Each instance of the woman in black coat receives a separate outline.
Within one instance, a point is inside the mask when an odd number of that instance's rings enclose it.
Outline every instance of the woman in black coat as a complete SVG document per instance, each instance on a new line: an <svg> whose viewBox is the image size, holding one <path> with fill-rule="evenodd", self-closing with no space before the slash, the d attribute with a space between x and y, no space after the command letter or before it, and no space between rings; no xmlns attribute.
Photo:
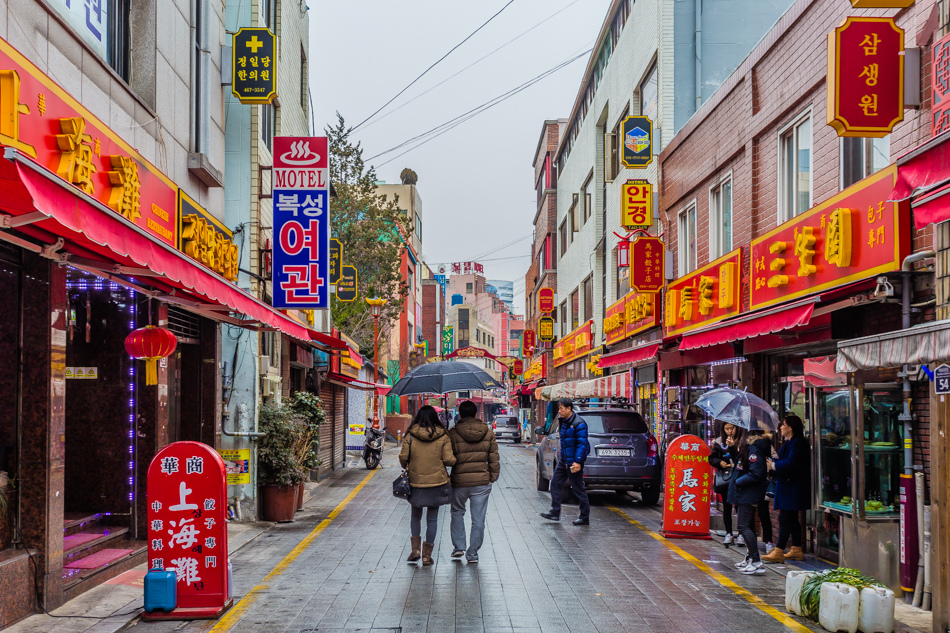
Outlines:
<svg viewBox="0 0 950 633"><path fill-rule="evenodd" d="M788 415L780 425L779 429L784 439L776 460L770 460L769 468L775 472L777 477L774 507L779 513L779 533L775 548L761 560L767 563L782 563L786 560L804 560L802 548L802 530L799 519L799 512L811 508L811 488L810 451L807 439L804 436L804 426L802 421L797 415ZM792 542L792 549L787 554L783 551L790 537Z"/></svg>
<svg viewBox="0 0 950 633"><path fill-rule="evenodd" d="M738 507L738 529L744 539L748 554L744 561L736 565L740 573L748 575L761 575L766 571L760 557L755 529L755 517L758 506L765 498L768 481L767 461L771 455L771 435L758 429L748 430L737 429L738 433L731 438L730 445L738 447L738 460L729 487L729 502Z"/></svg>
<svg viewBox="0 0 950 633"><path fill-rule="evenodd" d="M729 423L722 423L719 437L712 443L709 463L717 471L726 472L735 466L738 455L736 449L727 443L738 428ZM728 499L728 481L724 489L717 488L713 491L721 495L723 499L723 521L726 533L723 544L729 546L737 539L733 531L733 506ZM737 545L744 545L740 541Z"/></svg>

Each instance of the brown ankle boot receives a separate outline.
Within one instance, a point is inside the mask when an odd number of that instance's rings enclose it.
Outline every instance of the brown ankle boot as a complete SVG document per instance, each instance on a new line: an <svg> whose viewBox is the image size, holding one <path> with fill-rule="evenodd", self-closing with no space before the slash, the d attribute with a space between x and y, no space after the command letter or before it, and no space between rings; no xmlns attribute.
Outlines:
<svg viewBox="0 0 950 633"><path fill-rule="evenodd" d="M764 563L784 563L786 558L784 553L781 548L775 547L771 552L761 557L761 561Z"/></svg>
<svg viewBox="0 0 950 633"><path fill-rule="evenodd" d="M804 554L802 548L799 546L793 546L790 550L788 554L785 555L785 560L804 561Z"/></svg>
<svg viewBox="0 0 950 633"><path fill-rule="evenodd" d="M411 536L411 551L409 556L407 559L408 562L416 562L420 560L421 556L421 536Z"/></svg>
<svg viewBox="0 0 950 633"><path fill-rule="evenodd" d="M431 555L433 551L434 543L422 543L422 565L427 566L432 565L434 561Z"/></svg>

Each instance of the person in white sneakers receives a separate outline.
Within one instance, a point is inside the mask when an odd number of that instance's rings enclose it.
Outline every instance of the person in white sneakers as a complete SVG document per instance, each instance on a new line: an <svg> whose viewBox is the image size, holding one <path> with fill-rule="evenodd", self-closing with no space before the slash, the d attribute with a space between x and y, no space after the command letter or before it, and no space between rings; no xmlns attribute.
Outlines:
<svg viewBox="0 0 950 633"><path fill-rule="evenodd" d="M729 423L720 423L720 436L712 441L709 462L716 472L714 492L722 497L723 505L722 517L726 533L723 544L728 547L736 542L736 535L733 530L733 515L734 507L728 500L729 481L737 460L737 450L727 443L736 430L735 426ZM742 539L741 534L737 538ZM740 542L740 546L744 544Z"/></svg>
<svg viewBox="0 0 950 633"><path fill-rule="evenodd" d="M755 529L755 517L758 505L764 500L768 482L767 460L771 455L771 435L758 429L746 430L737 428L732 437L728 438L727 443L737 449L738 457L729 486L728 499L738 510L738 527L748 551L747 559L737 567L741 573L748 575L761 575L766 571L760 557Z"/></svg>

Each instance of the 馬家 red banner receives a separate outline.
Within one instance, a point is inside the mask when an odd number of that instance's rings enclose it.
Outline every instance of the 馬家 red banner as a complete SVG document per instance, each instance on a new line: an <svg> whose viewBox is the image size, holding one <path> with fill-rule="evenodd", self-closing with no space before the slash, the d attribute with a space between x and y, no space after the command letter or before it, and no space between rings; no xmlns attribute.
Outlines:
<svg viewBox="0 0 950 633"><path fill-rule="evenodd" d="M630 264L631 270L630 287L640 292L660 292L664 284L664 243L660 238L643 236L637 239L630 247Z"/></svg>
<svg viewBox="0 0 950 633"><path fill-rule="evenodd" d="M890 133L895 125L903 120L904 32L892 18L849 17L828 36L827 121L841 136L870 137L883 137Z"/></svg>
<svg viewBox="0 0 950 633"><path fill-rule="evenodd" d="M663 535L669 538L686 538L709 539L710 505L710 497L712 490L712 468L708 460L710 449L700 438L692 435L682 435L671 442L665 459L663 517Z"/></svg>

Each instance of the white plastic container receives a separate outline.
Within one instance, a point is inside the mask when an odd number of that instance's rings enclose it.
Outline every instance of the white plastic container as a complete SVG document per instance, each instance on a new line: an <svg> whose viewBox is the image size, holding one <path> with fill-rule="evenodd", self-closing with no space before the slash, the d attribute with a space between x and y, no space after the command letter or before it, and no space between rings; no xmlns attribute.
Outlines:
<svg viewBox="0 0 950 633"><path fill-rule="evenodd" d="M882 587L869 587L860 590L859 623L859 629L865 633L892 633L894 628L895 595L893 591Z"/></svg>
<svg viewBox="0 0 950 633"><path fill-rule="evenodd" d="M804 582L814 575L814 572L795 570L797 571L791 571L786 575L785 594L785 604L787 611L796 615L802 616L800 601L800 595Z"/></svg>
<svg viewBox="0 0 950 633"><path fill-rule="evenodd" d="M856 633L858 626L860 599L859 591L852 586L841 583L826 583L821 584L820 593L819 622L823 628L831 632L844 631L848 633Z"/></svg>

